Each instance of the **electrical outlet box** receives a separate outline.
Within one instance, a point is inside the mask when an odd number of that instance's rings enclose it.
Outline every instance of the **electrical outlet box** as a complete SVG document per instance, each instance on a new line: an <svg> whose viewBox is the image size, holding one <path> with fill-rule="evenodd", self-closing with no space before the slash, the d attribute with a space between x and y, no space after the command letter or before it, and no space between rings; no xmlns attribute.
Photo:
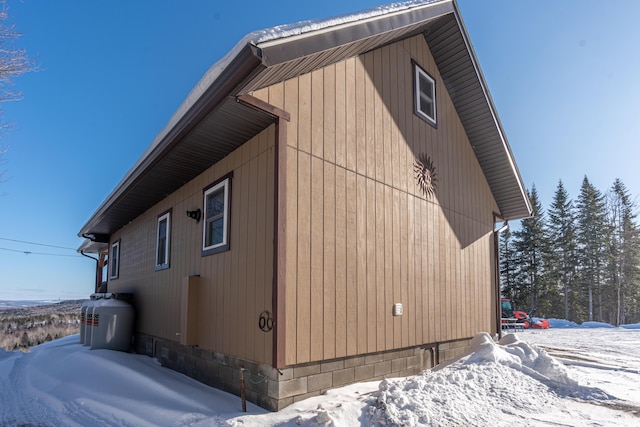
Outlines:
<svg viewBox="0 0 640 427"><path fill-rule="evenodd" d="M403 313L403 307L402 303L395 303L393 307L393 316L401 316Z"/></svg>

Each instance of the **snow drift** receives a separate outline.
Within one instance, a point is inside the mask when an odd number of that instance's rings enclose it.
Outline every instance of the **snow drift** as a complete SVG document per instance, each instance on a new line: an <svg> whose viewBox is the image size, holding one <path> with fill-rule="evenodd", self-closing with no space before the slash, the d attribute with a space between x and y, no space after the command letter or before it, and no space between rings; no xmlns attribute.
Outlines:
<svg viewBox="0 0 640 427"><path fill-rule="evenodd" d="M447 363L413 377L396 382L386 380L380 383L380 390L377 394L377 403L371 412L377 423L391 425L510 425L505 420L505 414L514 415L521 419L530 419L540 412L540 408L557 405L560 396L572 394L583 399L611 399L608 394L599 389L578 386L577 382L570 378L565 367L538 347L519 340L515 334L508 334L497 344L486 332L475 336L472 341L470 352Z"/></svg>
<svg viewBox="0 0 640 427"><path fill-rule="evenodd" d="M436 368L412 377L356 384L327 392L323 395L294 404L277 413L270 413L249 403L247 414L240 412L241 405L238 397L204 385L159 365L157 361L145 356L106 350L92 350L80 344L77 335L53 341L34 348L29 353L0 351L0 425L77 426L93 425L114 426L367 426L386 425L477 426L552 425L581 426L596 425L619 426L640 425L640 357L637 351L639 329L605 328L588 329L573 328L527 332L507 335L497 344L486 333L475 336L469 353ZM543 350L535 342L542 342L549 351Z"/></svg>

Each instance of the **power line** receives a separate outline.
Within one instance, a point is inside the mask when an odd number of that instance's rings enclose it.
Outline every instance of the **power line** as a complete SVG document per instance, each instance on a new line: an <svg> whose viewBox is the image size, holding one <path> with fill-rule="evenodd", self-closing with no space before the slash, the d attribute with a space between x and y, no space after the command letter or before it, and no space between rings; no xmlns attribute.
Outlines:
<svg viewBox="0 0 640 427"><path fill-rule="evenodd" d="M72 257L76 258L80 256L81 255L73 255L61 254L47 253L35 252L19 250L4 248L0 247L0 250L8 251L11 252L22 253L26 255L42 255L51 256L68 257Z"/></svg>
<svg viewBox="0 0 640 427"><path fill-rule="evenodd" d="M75 251L77 249L75 248L74 248L59 246L47 244L32 242L13 239L5 238L0 237L0 240L8 241L26 244L34 245L53 248L71 250ZM21 252L23 251L18 251Z"/></svg>

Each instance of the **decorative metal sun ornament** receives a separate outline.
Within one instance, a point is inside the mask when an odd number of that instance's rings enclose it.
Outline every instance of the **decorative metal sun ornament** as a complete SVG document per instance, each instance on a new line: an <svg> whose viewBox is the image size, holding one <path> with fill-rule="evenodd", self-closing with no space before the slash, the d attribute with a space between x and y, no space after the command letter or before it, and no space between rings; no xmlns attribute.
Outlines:
<svg viewBox="0 0 640 427"><path fill-rule="evenodd" d="M418 185L424 194L429 197L435 194L437 187L437 175L431 158L424 153L421 153L414 163L414 170Z"/></svg>

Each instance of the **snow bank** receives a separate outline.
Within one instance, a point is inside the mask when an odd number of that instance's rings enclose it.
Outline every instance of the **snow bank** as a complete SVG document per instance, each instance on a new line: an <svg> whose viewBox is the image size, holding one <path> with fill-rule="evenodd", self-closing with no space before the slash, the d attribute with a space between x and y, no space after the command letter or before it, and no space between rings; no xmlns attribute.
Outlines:
<svg viewBox="0 0 640 427"><path fill-rule="evenodd" d="M0 351L0 425L44 425L175 426L190 427L219 426L254 427L276 426L307 427L323 426L428 425L436 426L471 425L513 426L518 425L564 425L568 426L603 425L620 427L638 424L635 409L640 408L640 358L637 354L638 330L610 329L578 329L536 330L507 335L497 344L486 334L479 334L472 340L470 352L444 365L412 377L354 384L294 404L277 413L270 413L249 403L247 414L240 412L240 398L206 386L178 373L161 367L155 360L145 356L106 350L91 350L79 344L77 335L53 341L36 347L29 353ZM537 342L569 360L581 363L566 367L535 345L526 343ZM599 389L579 384L596 385L627 401L614 400Z"/></svg>
<svg viewBox="0 0 640 427"><path fill-rule="evenodd" d="M602 322L590 321L586 321L588 322L583 322L580 326L584 328L615 328L615 326L613 326L607 323Z"/></svg>
<svg viewBox="0 0 640 427"><path fill-rule="evenodd" d="M209 387L190 378L162 367L157 361L146 356L107 350L92 350L79 344L79 335L73 335L35 347L28 353L17 352L0 353L0 399L2 406L0 413L0 425L55 425L74 426L97 425L132 426L195 425L197 420L220 421L217 425L222 424L229 415L235 416L240 414L240 401L238 397ZM254 413L265 413L263 409L248 403L248 409ZM95 421L108 421L101 424Z"/></svg>
<svg viewBox="0 0 640 427"><path fill-rule="evenodd" d="M593 321L587 321L580 324L564 319L555 319L551 318L553 319L548 319L551 328L612 328L616 327L608 323ZM640 329L640 324L634 324L630 325L620 325L621 328L630 329Z"/></svg>
<svg viewBox="0 0 640 427"><path fill-rule="evenodd" d="M640 329L640 323L636 324L621 325L620 327L626 329Z"/></svg>
<svg viewBox="0 0 640 427"><path fill-rule="evenodd" d="M568 375L565 367L543 350L519 340L516 334L508 334L497 345L486 332L473 337L469 353L417 376L397 381L386 380L382 382L374 404L370 408L371 415L379 424L405 425L509 425L505 421L505 412L527 419L540 412L541 407L556 405L560 395L569 395L578 389L580 398L593 396L608 398L607 394L600 391L581 387Z"/></svg>
<svg viewBox="0 0 640 427"><path fill-rule="evenodd" d="M581 326L576 323L565 319L558 319L550 318L552 319L548 319L550 326L550 328L577 328Z"/></svg>

